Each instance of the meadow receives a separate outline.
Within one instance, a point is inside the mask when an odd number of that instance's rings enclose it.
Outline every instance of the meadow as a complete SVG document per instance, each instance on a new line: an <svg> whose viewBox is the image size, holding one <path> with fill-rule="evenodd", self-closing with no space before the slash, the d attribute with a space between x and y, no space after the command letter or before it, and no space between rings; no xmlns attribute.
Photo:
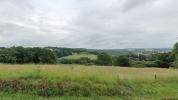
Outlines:
<svg viewBox="0 0 178 100"><path fill-rule="evenodd" d="M55 65L40 65L31 64L23 65L13 64L15 65L7 64L0 64L0 98L5 100L10 99L30 99L28 100L36 99L41 100L45 99L47 100L51 99L58 100L115 100L122 99L131 100L129 99L138 100L158 100L167 99L174 100L178 99L178 89L177 85L178 81L178 69L149 68L130 68L126 67L98 66L92 65L88 66L82 65L61 65L63 64Z"/></svg>
<svg viewBox="0 0 178 100"><path fill-rule="evenodd" d="M65 59L76 60L82 58L82 57L91 59L92 60L97 60L97 55L83 52L84 53L75 53L71 55L63 57L60 59Z"/></svg>

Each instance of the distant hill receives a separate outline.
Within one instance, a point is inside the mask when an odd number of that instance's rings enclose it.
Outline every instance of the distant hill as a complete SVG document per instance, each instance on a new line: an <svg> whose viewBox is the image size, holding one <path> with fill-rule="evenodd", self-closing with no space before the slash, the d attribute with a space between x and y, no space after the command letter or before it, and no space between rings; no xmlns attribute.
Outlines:
<svg viewBox="0 0 178 100"><path fill-rule="evenodd" d="M84 52L90 54L94 54L96 55L98 53L105 52L113 56L123 55L130 54L147 54L162 53L171 52L172 50L172 48L134 48L118 49L93 49L77 48L71 48L55 47L46 47L52 49L57 53L57 54L59 58L62 57L63 57L75 54L79 54Z"/></svg>
<svg viewBox="0 0 178 100"><path fill-rule="evenodd" d="M170 48L130 48L126 49L88 49L88 51L99 52L97 53L104 52L105 52L111 55L118 55L133 54L139 54L137 53L142 54L147 54L162 53L170 52L173 50Z"/></svg>

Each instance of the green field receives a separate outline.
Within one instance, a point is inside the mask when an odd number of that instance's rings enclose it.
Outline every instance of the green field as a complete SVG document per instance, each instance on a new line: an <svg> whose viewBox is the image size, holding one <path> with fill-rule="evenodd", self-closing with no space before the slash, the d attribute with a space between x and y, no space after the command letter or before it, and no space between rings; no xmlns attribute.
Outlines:
<svg viewBox="0 0 178 100"><path fill-rule="evenodd" d="M69 55L69 56L62 57L63 59L67 59L76 60L81 58L84 57L88 58L92 60L96 60L97 59L97 55L86 53L78 53L80 54L74 53L73 55Z"/></svg>
<svg viewBox="0 0 178 100"><path fill-rule="evenodd" d="M116 100L121 99L131 100L129 99L136 100L163 100L161 99L178 100L178 70L174 69L147 68L132 68L116 67L108 66L110 67L100 66L95 66L73 65L32 65L34 64L28 65L10 65L0 64L0 99L9 100L13 99L17 100L22 99L37 100L35 99L41 100L45 100L43 99L50 100L52 99L57 100Z"/></svg>

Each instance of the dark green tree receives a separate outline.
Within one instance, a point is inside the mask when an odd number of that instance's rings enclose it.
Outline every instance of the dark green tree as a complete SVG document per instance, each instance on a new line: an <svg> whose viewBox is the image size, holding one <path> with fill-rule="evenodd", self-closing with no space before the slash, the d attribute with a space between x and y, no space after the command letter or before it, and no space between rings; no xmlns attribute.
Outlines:
<svg viewBox="0 0 178 100"><path fill-rule="evenodd" d="M178 68L178 44L177 42L174 46L173 53L175 58L174 65L175 68Z"/></svg>
<svg viewBox="0 0 178 100"><path fill-rule="evenodd" d="M15 50L16 62L21 64L24 63L25 53L25 49L22 47L15 47L11 48L11 49Z"/></svg>
<svg viewBox="0 0 178 100"><path fill-rule="evenodd" d="M57 59L52 49L44 48L46 49L41 50L39 58L41 63L43 63L52 64L57 63Z"/></svg>
<svg viewBox="0 0 178 100"><path fill-rule="evenodd" d="M16 63L16 60L15 51L11 49L0 49L0 63L12 63L10 64Z"/></svg>
<svg viewBox="0 0 178 100"><path fill-rule="evenodd" d="M114 65L119 66L130 66L130 61L128 57L126 56L119 56L115 58L114 61Z"/></svg>
<svg viewBox="0 0 178 100"><path fill-rule="evenodd" d="M156 63L158 67L165 68L169 68L173 63L175 58L172 54L171 52L169 53L162 53L158 54Z"/></svg>
<svg viewBox="0 0 178 100"><path fill-rule="evenodd" d="M53 64L57 62L57 59L55 54L53 50L52 49L44 48L31 48L17 47L14 47L10 48L0 48L0 63L16 63L20 64L29 63L46 63Z"/></svg>
<svg viewBox="0 0 178 100"><path fill-rule="evenodd" d="M98 53L97 59L98 57L97 62L97 64L100 65L106 65L104 66L112 65L112 60L111 56L106 53L100 53L99 55Z"/></svg>

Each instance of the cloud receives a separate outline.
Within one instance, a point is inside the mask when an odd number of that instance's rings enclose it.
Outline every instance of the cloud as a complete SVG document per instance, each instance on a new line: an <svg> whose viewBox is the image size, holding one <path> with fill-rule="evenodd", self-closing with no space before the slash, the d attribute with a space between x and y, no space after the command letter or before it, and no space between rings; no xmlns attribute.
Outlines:
<svg viewBox="0 0 178 100"><path fill-rule="evenodd" d="M125 0L123 5L123 9L124 11L128 11L138 7L141 6L145 6L146 4L150 4L151 6L151 3L157 1L155 0Z"/></svg>
<svg viewBox="0 0 178 100"><path fill-rule="evenodd" d="M176 41L178 31L176 26L178 25L178 9L177 11L178 3L176 0L108 0L78 0L76 1L72 0L68 1L62 0L51 0L53 1L45 0L0 0L0 46L11 46L15 45L30 46L58 46L69 47L92 48L126 48L137 47L141 48L160 47L171 47Z"/></svg>

